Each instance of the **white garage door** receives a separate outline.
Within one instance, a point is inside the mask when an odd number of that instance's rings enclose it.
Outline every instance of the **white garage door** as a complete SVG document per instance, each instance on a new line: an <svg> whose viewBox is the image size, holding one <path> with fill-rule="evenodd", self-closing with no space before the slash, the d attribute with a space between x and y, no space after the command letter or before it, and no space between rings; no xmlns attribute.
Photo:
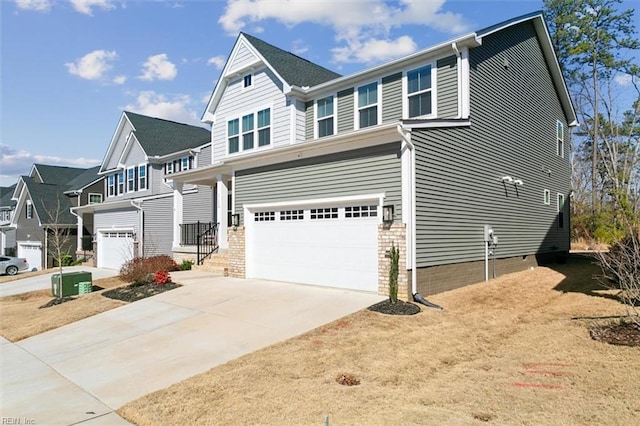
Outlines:
<svg viewBox="0 0 640 426"><path fill-rule="evenodd" d="M22 258L26 258L29 265L29 269L31 270L35 269L40 270L42 269L42 247L40 243L22 243L18 242L17 245L18 250L17 257Z"/></svg>
<svg viewBox="0 0 640 426"><path fill-rule="evenodd" d="M247 275L251 277L377 292L378 288L377 239L377 226L380 220L377 205L368 204L360 205L328 206L282 210L278 209L255 211L244 220L252 222L247 227Z"/></svg>
<svg viewBox="0 0 640 426"><path fill-rule="evenodd" d="M114 269L120 269L122 265L133 257L133 231L111 231L99 231L98 236L97 251L98 249L97 266L100 267Z"/></svg>

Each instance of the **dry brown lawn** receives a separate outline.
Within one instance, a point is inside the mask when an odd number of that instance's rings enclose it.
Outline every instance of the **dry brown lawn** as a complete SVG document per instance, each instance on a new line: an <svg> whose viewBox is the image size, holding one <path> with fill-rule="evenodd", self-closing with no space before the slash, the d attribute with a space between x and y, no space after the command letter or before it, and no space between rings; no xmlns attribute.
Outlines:
<svg viewBox="0 0 640 426"><path fill-rule="evenodd" d="M137 425L203 424L321 425L327 416L331 425L477 424L485 422L496 424L638 424L640 415L640 347L611 346L590 339L588 328L595 320L571 318L621 315L625 310L609 293L599 291L591 275L596 272L589 262L570 263L553 268L542 267L430 297L432 301L445 307L444 312L428 309L413 317L394 317L367 311L361 311L303 335L245 356L125 405L118 413ZM350 374L360 381L360 385L346 386L336 383L336 377Z"/></svg>
<svg viewBox="0 0 640 426"><path fill-rule="evenodd" d="M0 298L0 335L11 341L15 342L68 324L120 306L126 303L101 296L101 291L79 296L74 300L43 309L38 308L52 299L51 290L47 289ZM93 280L93 285L107 289L127 284L116 277Z"/></svg>

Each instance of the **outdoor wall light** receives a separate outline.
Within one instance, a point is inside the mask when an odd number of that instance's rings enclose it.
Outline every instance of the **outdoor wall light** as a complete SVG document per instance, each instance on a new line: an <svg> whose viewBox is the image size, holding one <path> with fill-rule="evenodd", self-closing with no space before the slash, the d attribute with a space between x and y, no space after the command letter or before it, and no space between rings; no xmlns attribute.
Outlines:
<svg viewBox="0 0 640 426"><path fill-rule="evenodd" d="M237 228L239 225L239 219L240 215L236 213L231 215L231 223L234 228Z"/></svg>
<svg viewBox="0 0 640 426"><path fill-rule="evenodd" d="M519 179L517 179L513 181L514 185L522 186L523 185L523 181Z"/></svg>
<svg viewBox="0 0 640 426"><path fill-rule="evenodd" d="M392 205L387 205L382 207L382 209L383 223L387 224L391 224L393 222L394 210L394 206Z"/></svg>
<svg viewBox="0 0 640 426"><path fill-rule="evenodd" d="M503 177L502 178L502 182L506 183L510 183L509 184L514 182L513 178L510 176L505 176Z"/></svg>

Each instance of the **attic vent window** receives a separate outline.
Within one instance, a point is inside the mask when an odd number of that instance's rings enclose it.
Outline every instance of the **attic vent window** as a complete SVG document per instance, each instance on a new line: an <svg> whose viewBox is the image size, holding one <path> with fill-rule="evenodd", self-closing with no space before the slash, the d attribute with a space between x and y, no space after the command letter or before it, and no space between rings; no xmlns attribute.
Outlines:
<svg viewBox="0 0 640 426"><path fill-rule="evenodd" d="M33 206L31 202L32 201L27 200L26 205L26 218L28 219L32 219L33 217Z"/></svg>
<svg viewBox="0 0 640 426"><path fill-rule="evenodd" d="M248 74L243 77L243 87L246 88L252 86L252 74Z"/></svg>

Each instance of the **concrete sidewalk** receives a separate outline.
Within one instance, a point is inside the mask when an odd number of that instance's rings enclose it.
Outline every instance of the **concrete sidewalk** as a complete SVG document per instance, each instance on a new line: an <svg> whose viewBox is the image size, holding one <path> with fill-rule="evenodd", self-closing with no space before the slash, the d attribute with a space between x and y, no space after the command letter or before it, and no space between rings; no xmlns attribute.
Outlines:
<svg viewBox="0 0 640 426"><path fill-rule="evenodd" d="M67 326L12 344L2 344L2 371L18 370L27 358L35 363L28 383L22 383L17 373L2 378L3 395L12 395L2 400L2 415L32 418L39 424L70 424L88 419L86 412L94 412L97 416L89 423L119 419L112 411L133 400L253 351L306 332L384 299L375 294L252 279L244 280L212 276L207 272L186 271L171 273L175 281L182 283L183 287L97 315ZM63 384L55 377L68 381ZM76 396L78 390L85 395Z"/></svg>

